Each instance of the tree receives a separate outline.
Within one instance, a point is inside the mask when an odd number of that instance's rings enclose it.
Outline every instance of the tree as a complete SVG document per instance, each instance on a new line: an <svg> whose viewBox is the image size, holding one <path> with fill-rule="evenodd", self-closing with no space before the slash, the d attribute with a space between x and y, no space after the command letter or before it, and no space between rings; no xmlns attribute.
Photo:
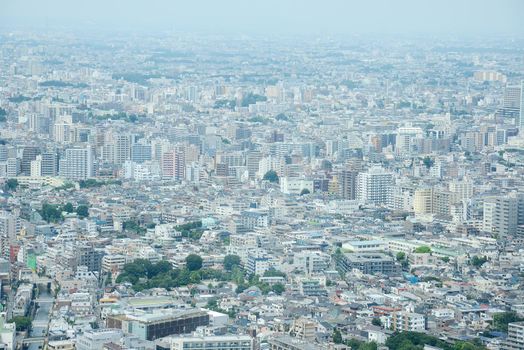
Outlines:
<svg viewBox="0 0 524 350"><path fill-rule="evenodd" d="M368 342L370 343L364 343L359 346L358 350L377 350L377 347L378 349L377 343L373 342Z"/></svg>
<svg viewBox="0 0 524 350"><path fill-rule="evenodd" d="M427 246L421 246L417 247L414 251L416 253L425 253L423 254L431 253L431 248Z"/></svg>
<svg viewBox="0 0 524 350"><path fill-rule="evenodd" d="M0 122L4 122L7 121L7 111L5 109L1 108L0 109Z"/></svg>
<svg viewBox="0 0 524 350"><path fill-rule="evenodd" d="M427 156L423 159L423 163L426 167L427 168L429 169L430 168L434 165L434 160Z"/></svg>
<svg viewBox="0 0 524 350"><path fill-rule="evenodd" d="M284 285L280 283L277 283L273 285L271 289L273 292L279 295L280 295L285 291L285 287Z"/></svg>
<svg viewBox="0 0 524 350"><path fill-rule="evenodd" d="M31 327L32 322L30 317L20 316L16 316L7 322L11 323L15 323L17 332L18 331L25 331L30 329Z"/></svg>
<svg viewBox="0 0 524 350"><path fill-rule="evenodd" d="M6 189L9 191L15 191L17 188L19 184L17 179L8 179L6 183Z"/></svg>
<svg viewBox="0 0 524 350"><path fill-rule="evenodd" d="M397 261L401 261L405 259L405 255L406 256L404 252L398 252L396 255L396 259Z"/></svg>
<svg viewBox="0 0 524 350"><path fill-rule="evenodd" d="M44 203L41 210L39 212L42 218L49 223L50 222L57 222L61 220L62 220L61 210L59 210L59 206L57 205L50 204L46 203Z"/></svg>
<svg viewBox="0 0 524 350"><path fill-rule="evenodd" d="M77 215L82 218L85 218L89 216L89 210L88 206L84 205L79 205L76 210Z"/></svg>
<svg viewBox="0 0 524 350"><path fill-rule="evenodd" d="M277 172L273 170L270 170L266 172L263 178L263 180L266 180L272 183L277 183L279 182L279 178Z"/></svg>
<svg viewBox="0 0 524 350"><path fill-rule="evenodd" d="M166 260L162 260L155 264L150 267L148 271L148 277L154 277L154 276L168 272L172 269L172 266L170 262Z"/></svg>
<svg viewBox="0 0 524 350"><path fill-rule="evenodd" d="M382 327L382 320L381 322L380 318L373 318L371 322L373 326L374 325L377 326Z"/></svg>
<svg viewBox="0 0 524 350"><path fill-rule="evenodd" d="M278 113L280 114L276 115L275 119L279 121L289 121L289 117L286 115L282 113Z"/></svg>
<svg viewBox="0 0 524 350"><path fill-rule="evenodd" d="M305 188L300 192L300 196L305 195L310 193L310 191L306 188Z"/></svg>
<svg viewBox="0 0 524 350"><path fill-rule="evenodd" d="M276 268L271 268L266 271L265 271L263 276L266 277L286 277L286 275L285 273L275 269Z"/></svg>
<svg viewBox="0 0 524 350"><path fill-rule="evenodd" d="M64 211L68 213L72 213L74 212L74 208L72 204L69 202L64 205L63 210Z"/></svg>
<svg viewBox="0 0 524 350"><path fill-rule="evenodd" d="M446 350L463 350L476 349L481 350L486 348L481 345L470 342L458 342L451 345L446 342L445 341L433 336L418 332L402 331L404 332L395 333L388 338L385 345L391 350L415 350L422 349L424 345L428 345Z"/></svg>
<svg viewBox="0 0 524 350"><path fill-rule="evenodd" d="M495 313L493 316L493 328L496 330L507 332L509 323L516 322L524 321L524 318L519 317L516 312L511 312Z"/></svg>
<svg viewBox="0 0 524 350"><path fill-rule="evenodd" d="M202 267L203 260L199 255L193 254L191 254L186 257L185 262L186 260L186 266L189 271L196 271L201 269Z"/></svg>
<svg viewBox="0 0 524 350"><path fill-rule="evenodd" d="M476 266L474 267L480 268L483 264L487 262L487 260L488 260L486 256L483 257L473 256L470 261L471 265Z"/></svg>
<svg viewBox="0 0 524 350"><path fill-rule="evenodd" d="M334 329L332 337L333 342L336 344L341 344L343 341L341 333L338 329Z"/></svg>
<svg viewBox="0 0 524 350"><path fill-rule="evenodd" d="M122 227L124 231L133 232L139 234L145 233L147 230L141 226L140 225L136 220L128 220L124 222L123 223Z"/></svg>
<svg viewBox="0 0 524 350"><path fill-rule="evenodd" d="M224 259L223 263L224 267L227 271L232 271L235 266L239 266L241 261L239 256L235 255L228 255L224 257Z"/></svg>

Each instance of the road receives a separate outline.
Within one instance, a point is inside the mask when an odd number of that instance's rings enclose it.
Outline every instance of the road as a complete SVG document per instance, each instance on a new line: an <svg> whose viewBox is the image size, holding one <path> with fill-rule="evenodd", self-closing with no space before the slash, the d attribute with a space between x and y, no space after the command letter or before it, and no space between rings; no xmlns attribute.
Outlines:
<svg viewBox="0 0 524 350"><path fill-rule="evenodd" d="M40 338L38 341L32 342L28 344L28 350L37 350L43 348L45 338L47 334L49 321L50 312L53 304L53 300L51 296L47 290L41 290L38 299L40 300L36 303L37 309L33 320L32 327L28 341L32 338Z"/></svg>

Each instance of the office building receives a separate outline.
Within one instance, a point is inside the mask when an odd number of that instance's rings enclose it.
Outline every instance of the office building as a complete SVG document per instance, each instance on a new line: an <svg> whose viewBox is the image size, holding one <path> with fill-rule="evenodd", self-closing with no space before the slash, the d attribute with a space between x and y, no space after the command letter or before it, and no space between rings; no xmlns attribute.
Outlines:
<svg viewBox="0 0 524 350"><path fill-rule="evenodd" d="M154 340L171 335L182 334L189 334L197 329L197 327L210 325L210 317L208 313L199 309L186 309L182 310L172 309L165 309L152 313L145 313L109 315L106 321L108 328L113 328L122 329L125 334L132 334L143 340Z"/></svg>
<svg viewBox="0 0 524 350"><path fill-rule="evenodd" d="M170 350L254 350L253 345L254 346L252 338L246 335L224 335L220 336L198 336L176 337L170 338Z"/></svg>
<svg viewBox="0 0 524 350"><path fill-rule="evenodd" d="M397 275L401 270L392 257L383 253L375 252L371 253L344 253L337 257L337 264L342 271L348 272L353 269L357 269L366 274L376 274L376 273L388 275Z"/></svg>
<svg viewBox="0 0 524 350"><path fill-rule="evenodd" d="M152 159L152 149L150 144L146 144L136 143L131 146L131 160L136 163L143 163Z"/></svg>
<svg viewBox="0 0 524 350"><path fill-rule="evenodd" d="M29 146L31 147L25 147L23 148L21 164L21 173L26 176L29 176L31 171L31 161L35 160L38 154L39 155L41 150L37 147Z"/></svg>

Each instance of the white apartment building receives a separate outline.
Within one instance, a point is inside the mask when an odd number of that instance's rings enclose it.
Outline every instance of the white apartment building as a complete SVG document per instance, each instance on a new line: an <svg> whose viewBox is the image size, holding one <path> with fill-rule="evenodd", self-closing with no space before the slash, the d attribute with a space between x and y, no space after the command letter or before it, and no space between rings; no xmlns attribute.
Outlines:
<svg viewBox="0 0 524 350"><path fill-rule="evenodd" d="M97 329L87 331L77 337L76 346L76 350L97 350L102 349L104 344L112 342L117 343L119 342L123 335L122 331L118 329Z"/></svg>
<svg viewBox="0 0 524 350"><path fill-rule="evenodd" d="M93 163L93 156L92 151L90 147L84 148L75 148L67 149L65 153L65 157L60 160L60 175L68 179L75 180L85 180L94 176Z"/></svg>
<svg viewBox="0 0 524 350"><path fill-rule="evenodd" d="M305 178L282 177L280 180L280 188L283 193L288 194L293 194L298 195L304 190L310 191L308 192L312 194L314 189L313 184L313 180L303 179Z"/></svg>
<svg viewBox="0 0 524 350"><path fill-rule="evenodd" d="M391 199L393 184L393 174L380 167L376 166L371 168L366 172L359 173L357 177L357 199L361 202L371 202L378 205L387 205Z"/></svg>
<svg viewBox="0 0 524 350"><path fill-rule="evenodd" d="M386 327L394 330L395 331L404 331L423 332L425 329L425 316L421 314L415 313L411 313L402 311L393 313L387 318L387 322Z"/></svg>

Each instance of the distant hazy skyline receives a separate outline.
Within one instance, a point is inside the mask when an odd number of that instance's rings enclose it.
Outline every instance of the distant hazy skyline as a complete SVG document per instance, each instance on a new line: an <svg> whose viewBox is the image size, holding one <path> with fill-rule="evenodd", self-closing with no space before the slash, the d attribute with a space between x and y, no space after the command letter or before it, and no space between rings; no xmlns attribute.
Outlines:
<svg viewBox="0 0 524 350"><path fill-rule="evenodd" d="M230 34L234 33L243 34L332 34L336 35L367 34L446 35L464 36L481 35L508 35L518 37L524 36L524 0L518 0L369 0L354 1L350 0L267 0L263 1L243 0L149 0L145 1L131 0L0 0L0 26L4 28L22 29L63 27L84 29L95 28L107 30L169 30L207 33Z"/></svg>

